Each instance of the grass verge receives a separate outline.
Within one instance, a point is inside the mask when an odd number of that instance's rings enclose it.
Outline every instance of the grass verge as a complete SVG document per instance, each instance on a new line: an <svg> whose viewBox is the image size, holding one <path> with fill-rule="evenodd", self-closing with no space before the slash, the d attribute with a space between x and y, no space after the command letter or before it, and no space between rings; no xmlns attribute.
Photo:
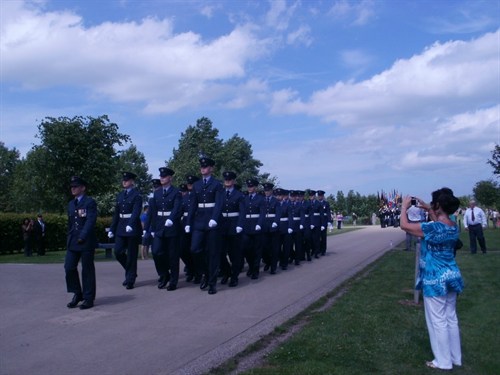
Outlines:
<svg viewBox="0 0 500 375"><path fill-rule="evenodd" d="M436 374L436 370L425 368L425 361L432 358L422 304L413 305L414 253L402 251L403 243L363 271L356 277L348 281L292 320L279 327L272 333L217 369L211 370L211 374L283 375L346 374ZM500 264L500 230L486 230L485 235L488 248L488 255L470 255L467 235L465 231L460 235L465 247L457 253L457 260L466 283L466 290L459 297L457 307L461 331L463 358L463 367L452 370L455 375L486 375L499 373L500 361L497 351L500 342L498 333L500 304L498 293L500 286L498 271ZM258 360L250 370L238 372L238 364L257 351L266 352L264 348L275 342L274 349ZM301 326L297 333L286 335L297 326ZM339 295L338 299L329 307L329 301ZM287 336L285 342L279 338Z"/></svg>

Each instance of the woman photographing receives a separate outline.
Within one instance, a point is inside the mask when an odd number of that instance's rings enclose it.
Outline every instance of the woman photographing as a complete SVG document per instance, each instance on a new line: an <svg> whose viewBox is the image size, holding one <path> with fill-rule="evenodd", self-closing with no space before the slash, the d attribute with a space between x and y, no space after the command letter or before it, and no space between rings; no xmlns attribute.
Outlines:
<svg viewBox="0 0 500 375"><path fill-rule="evenodd" d="M426 363L427 367L448 370L456 366L461 366L461 347L456 305L457 294L462 292L464 286L461 274L454 257L454 250L459 234L458 226L448 217L458 209L460 203L450 188L443 188L432 192L432 202L428 204L418 198L405 197L402 202L401 223L401 229L408 233L421 238L420 272L416 284L416 289L421 289L423 296L426 322L434 359ZM422 223L410 223L405 212L413 204L427 211L431 221Z"/></svg>

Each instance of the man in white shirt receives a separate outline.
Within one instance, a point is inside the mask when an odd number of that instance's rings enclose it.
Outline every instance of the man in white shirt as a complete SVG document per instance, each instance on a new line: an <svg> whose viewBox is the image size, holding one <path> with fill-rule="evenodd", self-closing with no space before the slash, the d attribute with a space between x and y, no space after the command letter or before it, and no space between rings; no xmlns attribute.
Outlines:
<svg viewBox="0 0 500 375"><path fill-rule="evenodd" d="M481 208L477 207L475 200L470 200L469 207L466 211L464 215L464 224L465 230L469 232L470 248L471 254L477 253L477 247L476 238L480 246L482 253L486 254L487 251L485 241L483 230L487 224L487 220L486 216L484 212Z"/></svg>

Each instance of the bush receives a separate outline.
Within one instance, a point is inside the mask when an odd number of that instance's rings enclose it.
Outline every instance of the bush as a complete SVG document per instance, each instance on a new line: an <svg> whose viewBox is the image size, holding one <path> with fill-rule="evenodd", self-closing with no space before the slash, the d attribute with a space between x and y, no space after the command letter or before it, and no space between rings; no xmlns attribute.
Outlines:
<svg viewBox="0 0 500 375"><path fill-rule="evenodd" d="M10 254L19 252L23 252L24 245L21 224L26 217L36 220L37 213L35 214L0 213L0 254ZM42 215L47 226L46 239L46 251L64 250L66 246L67 230L67 216L58 214L47 214ZM107 235L104 229L110 226L111 222L111 217L102 218L98 217L96 224L96 231L99 242L107 242Z"/></svg>

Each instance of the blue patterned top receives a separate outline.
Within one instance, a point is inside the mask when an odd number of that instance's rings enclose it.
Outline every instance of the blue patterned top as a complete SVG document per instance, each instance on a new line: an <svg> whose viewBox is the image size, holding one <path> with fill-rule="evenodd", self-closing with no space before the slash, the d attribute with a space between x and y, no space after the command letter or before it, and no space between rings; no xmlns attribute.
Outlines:
<svg viewBox="0 0 500 375"><path fill-rule="evenodd" d="M424 234L424 237L421 242L421 252L419 266L420 270L416 285L416 289L422 289L424 297L429 297L444 296L450 292L462 292L464 285L460 271L454 257L454 247L459 235L457 225L449 226L439 222L427 222L421 224L421 228Z"/></svg>

